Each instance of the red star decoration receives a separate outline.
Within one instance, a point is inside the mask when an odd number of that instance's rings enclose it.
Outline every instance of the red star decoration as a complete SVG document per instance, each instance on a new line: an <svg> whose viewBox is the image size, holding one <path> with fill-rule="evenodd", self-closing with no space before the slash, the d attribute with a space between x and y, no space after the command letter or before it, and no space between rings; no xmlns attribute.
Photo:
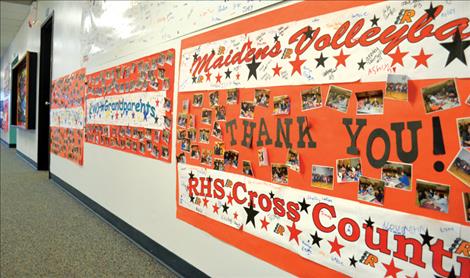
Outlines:
<svg viewBox="0 0 470 278"><path fill-rule="evenodd" d="M416 63L415 68L416 68L421 65L425 66L426 68L428 67L427 60L429 58L433 55L431 54L425 54L423 48L421 48L419 55L413 56L412 56L416 61Z"/></svg>
<svg viewBox="0 0 470 278"><path fill-rule="evenodd" d="M297 72L301 75L302 75L301 68L302 64L307 60L301 60L299 59L299 55L297 55L295 60L293 61L289 61L289 63L293 66L291 76L296 72Z"/></svg>
<svg viewBox="0 0 470 278"><path fill-rule="evenodd" d="M399 48L399 46L394 54L388 54L393 60L391 66L392 66L398 63L399 64L402 66L403 66L403 57L410 52L401 52Z"/></svg>
<svg viewBox="0 0 470 278"><path fill-rule="evenodd" d="M402 271L402 269L400 269L395 266L393 258L392 257L390 264L388 264L382 263L384 267L385 267L387 271L384 277L386 277L391 276L395 278L397 277L397 273Z"/></svg>
<svg viewBox="0 0 470 278"><path fill-rule="evenodd" d="M413 277L409 276L405 276L408 278L420 278L418 276L418 272L416 271Z"/></svg>
<svg viewBox="0 0 470 278"><path fill-rule="evenodd" d="M222 77L219 72L218 75L216 77L216 82L219 83L221 82L221 77Z"/></svg>
<svg viewBox="0 0 470 278"><path fill-rule="evenodd" d="M215 205L214 203L213 208L213 212L218 214L218 210L219 208L216 203Z"/></svg>
<svg viewBox="0 0 470 278"><path fill-rule="evenodd" d="M207 81L210 81L211 74L210 71L206 73L206 77Z"/></svg>
<svg viewBox="0 0 470 278"><path fill-rule="evenodd" d="M159 103L159 102L158 98L155 102L157 107L158 107Z"/></svg>
<svg viewBox="0 0 470 278"><path fill-rule="evenodd" d="M330 254L334 252L336 252L341 258L340 250L345 246L340 244L339 244L336 237L335 236L335 240L333 241L327 241L330 243L331 247Z"/></svg>
<svg viewBox="0 0 470 278"><path fill-rule="evenodd" d="M236 75L237 80L239 80L240 74L238 72Z"/></svg>
<svg viewBox="0 0 470 278"><path fill-rule="evenodd" d="M118 119L119 113L117 112L116 111L115 118Z"/></svg>
<svg viewBox="0 0 470 278"><path fill-rule="evenodd" d="M275 68L272 68L274 72L273 76L277 76L276 75L280 76L280 71L282 68L283 67L279 67L277 63Z"/></svg>
<svg viewBox="0 0 470 278"><path fill-rule="evenodd" d="M238 215L235 211L233 215L235 220L236 219L238 218Z"/></svg>
<svg viewBox="0 0 470 278"><path fill-rule="evenodd" d="M233 205L232 203L233 199L232 195L231 197L231 192L228 196L227 194L227 203Z"/></svg>
<svg viewBox="0 0 470 278"><path fill-rule="evenodd" d="M263 229L267 230L267 226L268 226L270 222L267 221L265 216L264 219L260 220L262 225L261 229L265 228Z"/></svg>
<svg viewBox="0 0 470 278"><path fill-rule="evenodd" d="M340 65L344 65L342 66L346 67L346 59L351 55L346 55L344 54L342 49L341 48L340 54L338 56L334 56L334 57L337 61L336 68Z"/></svg>
<svg viewBox="0 0 470 278"><path fill-rule="evenodd" d="M203 205L204 207L208 207L208 202L210 201L206 198L204 198L203 201Z"/></svg>
<svg viewBox="0 0 470 278"><path fill-rule="evenodd" d="M288 229L290 233L289 241L293 240L294 238L298 245L299 243L298 236L302 231L297 229L294 221L292 225L293 226L287 226Z"/></svg>

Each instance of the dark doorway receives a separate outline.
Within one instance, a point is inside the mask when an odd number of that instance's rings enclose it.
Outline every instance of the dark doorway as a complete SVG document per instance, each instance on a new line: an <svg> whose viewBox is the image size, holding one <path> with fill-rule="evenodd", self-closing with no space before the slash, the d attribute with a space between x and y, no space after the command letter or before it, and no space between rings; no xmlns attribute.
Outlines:
<svg viewBox="0 0 470 278"><path fill-rule="evenodd" d="M41 26L40 51L39 86L38 109L38 149L37 170L49 170L50 160L50 141L49 143L50 137L50 98L52 63L53 30L53 15L51 15L47 21Z"/></svg>

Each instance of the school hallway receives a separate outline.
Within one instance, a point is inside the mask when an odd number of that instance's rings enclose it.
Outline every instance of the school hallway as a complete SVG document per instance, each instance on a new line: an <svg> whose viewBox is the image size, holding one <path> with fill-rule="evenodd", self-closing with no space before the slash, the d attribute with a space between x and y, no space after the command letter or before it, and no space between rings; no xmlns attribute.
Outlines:
<svg viewBox="0 0 470 278"><path fill-rule="evenodd" d="M15 149L9 149L1 143L1 170L0 174L1 202L0 230L1 238L1 254L0 277L36 277L40 276L57 277L174 277L177 276L143 251L48 179L48 171L35 171L23 160L15 154Z"/></svg>

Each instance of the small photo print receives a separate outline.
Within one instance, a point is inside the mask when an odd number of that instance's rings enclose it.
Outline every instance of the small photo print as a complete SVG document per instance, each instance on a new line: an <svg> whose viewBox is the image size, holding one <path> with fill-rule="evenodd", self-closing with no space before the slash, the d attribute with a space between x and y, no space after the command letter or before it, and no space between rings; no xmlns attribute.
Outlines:
<svg viewBox="0 0 470 278"><path fill-rule="evenodd" d="M184 99L182 102L182 112L184 113L188 113L189 111L189 99Z"/></svg>
<svg viewBox="0 0 470 278"><path fill-rule="evenodd" d="M203 109L202 112L202 121L200 121L204 124L211 125L212 119L212 110L210 109Z"/></svg>
<svg viewBox="0 0 470 278"><path fill-rule="evenodd" d="M190 128L194 128L195 126L195 124L196 118L194 114L189 114L188 117L188 127Z"/></svg>
<svg viewBox="0 0 470 278"><path fill-rule="evenodd" d="M291 108L290 100L289 96L285 95L281 95L283 96L275 96L273 102L273 107L274 105L273 111L273 115L289 115L290 113L290 106Z"/></svg>
<svg viewBox="0 0 470 278"><path fill-rule="evenodd" d="M374 90L376 91L356 92L357 104L357 115L379 115L383 114L384 105L383 100L383 90Z"/></svg>
<svg viewBox="0 0 470 278"><path fill-rule="evenodd" d="M225 121L226 119L226 111L225 106L222 105L220 106L215 107L216 113L216 121Z"/></svg>
<svg viewBox="0 0 470 278"><path fill-rule="evenodd" d="M215 91L211 93L210 92L209 97L210 103L210 107L214 107L219 105L219 91Z"/></svg>
<svg viewBox="0 0 470 278"><path fill-rule="evenodd" d="M450 186L436 183L417 179L416 182L417 202L419 207L434 210L445 213L448 213L448 209Z"/></svg>
<svg viewBox="0 0 470 278"><path fill-rule="evenodd" d="M205 150L202 151L201 160L201 164L206 164L204 165L212 166L212 154L210 150L203 149Z"/></svg>
<svg viewBox="0 0 470 278"><path fill-rule="evenodd" d="M257 151L258 155L259 166L268 166L269 164L267 149L266 148L262 148Z"/></svg>
<svg viewBox="0 0 470 278"><path fill-rule="evenodd" d="M422 88L422 92L425 109L426 113L430 113L449 109L460 106L460 102L455 82L452 78L447 80L424 88Z"/></svg>
<svg viewBox="0 0 470 278"><path fill-rule="evenodd" d="M190 150L190 140L186 138L184 139L182 139L181 148L181 150L185 152L189 152Z"/></svg>
<svg viewBox="0 0 470 278"><path fill-rule="evenodd" d="M336 161L337 179L337 183L354 182L359 181L359 179L362 175L362 170L361 165L360 158L349 158L345 159L340 159Z"/></svg>
<svg viewBox="0 0 470 278"><path fill-rule="evenodd" d="M170 137L170 131L168 129L164 129L166 130L163 130L162 138L163 142L165 142L167 144L169 143Z"/></svg>
<svg viewBox="0 0 470 278"><path fill-rule="evenodd" d="M199 142L202 143L208 144L209 143L209 139L210 133L209 129L200 129L199 134L200 134L199 138Z"/></svg>
<svg viewBox="0 0 470 278"><path fill-rule="evenodd" d="M184 153L180 153L176 158L178 163L180 163L185 164L186 162L186 157Z"/></svg>
<svg viewBox="0 0 470 278"><path fill-rule="evenodd" d="M385 182L385 186L388 187L411 191L412 171L412 165L403 163L387 161L383 167L381 176L383 181Z"/></svg>
<svg viewBox="0 0 470 278"><path fill-rule="evenodd" d="M165 116L164 117L164 126L166 129L170 129L171 127L171 119L169 117Z"/></svg>
<svg viewBox="0 0 470 278"><path fill-rule="evenodd" d="M241 104L240 114L240 118L245 119L253 119L254 117L254 112L255 106L253 102L247 101L242 101Z"/></svg>
<svg viewBox="0 0 470 278"><path fill-rule="evenodd" d="M465 214L465 221L470 223L470 192L464 192L462 193L463 195L464 210Z"/></svg>
<svg viewBox="0 0 470 278"><path fill-rule="evenodd" d="M224 166L224 162L223 159L215 158L214 161L214 170L224 171L225 170Z"/></svg>
<svg viewBox="0 0 470 278"><path fill-rule="evenodd" d="M239 91L236 87L235 89L228 89L227 92L227 104L231 105L236 104L238 103L238 99Z"/></svg>
<svg viewBox="0 0 470 278"><path fill-rule="evenodd" d="M282 184L288 184L288 166L283 164L272 164L272 182Z"/></svg>
<svg viewBox="0 0 470 278"><path fill-rule="evenodd" d="M177 119L178 125L178 126L182 128L186 128L187 122L187 114L182 113L178 115L178 121Z"/></svg>
<svg viewBox="0 0 470 278"><path fill-rule="evenodd" d="M358 200L360 200L379 205L383 205L384 201L384 181L377 179L370 178L361 176L359 180L358 196Z"/></svg>
<svg viewBox="0 0 470 278"><path fill-rule="evenodd" d="M470 95L469 95L466 100L466 102L465 100L466 105L470 105Z"/></svg>
<svg viewBox="0 0 470 278"><path fill-rule="evenodd" d="M249 161L244 160L243 163L243 174L247 175L248 176L253 176L253 172L251 164L251 162Z"/></svg>
<svg viewBox="0 0 470 278"><path fill-rule="evenodd" d="M191 141L195 141L197 140L197 136L196 134L197 132L195 128L190 128L189 130L188 128L187 134L187 138Z"/></svg>
<svg viewBox="0 0 470 278"><path fill-rule="evenodd" d="M341 112L346 113L348 109L349 103L352 93L352 91L348 90L347 89L335 86L330 86L325 106L336 110Z"/></svg>
<svg viewBox="0 0 470 278"><path fill-rule="evenodd" d="M195 94L193 97L193 99L192 106L197 107L202 107L203 103L203 94Z"/></svg>
<svg viewBox="0 0 470 278"><path fill-rule="evenodd" d="M222 142L215 142L214 149L214 155L216 155L220 156L224 155L224 143Z"/></svg>
<svg viewBox="0 0 470 278"><path fill-rule="evenodd" d="M320 108L322 105L322 99L320 87L317 86L310 89L305 90L301 91L301 101L302 99L301 107L302 105L301 110L304 111Z"/></svg>
<svg viewBox="0 0 470 278"><path fill-rule="evenodd" d="M255 89L255 105L258 106L267 107L269 106L270 90L266 89Z"/></svg>
<svg viewBox="0 0 470 278"><path fill-rule="evenodd" d="M312 179L311 184L314 188L315 187L332 190L333 189L334 169L333 167L316 165L312 165Z"/></svg>
<svg viewBox="0 0 470 278"><path fill-rule="evenodd" d="M185 138L186 138L186 132L187 134L186 130L178 130L177 133L177 140L181 140Z"/></svg>
<svg viewBox="0 0 470 278"><path fill-rule="evenodd" d="M224 164L232 166L234 168L238 168L238 166L239 152L237 151L232 150L228 151L225 151L224 156Z"/></svg>
<svg viewBox="0 0 470 278"><path fill-rule="evenodd" d="M164 98L164 108L166 112L172 111L171 110L171 100L167 98Z"/></svg>
<svg viewBox="0 0 470 278"><path fill-rule="evenodd" d="M406 75L394 74L388 74L387 77L386 89L384 98L402 101L408 101L408 78Z"/></svg>
<svg viewBox="0 0 470 278"><path fill-rule="evenodd" d="M219 123L218 122L214 122L213 128L212 131L212 136L216 137L216 138L220 140L224 139L222 137L222 129Z"/></svg>
<svg viewBox="0 0 470 278"><path fill-rule="evenodd" d="M192 159L199 159L200 157L200 153L199 146L197 145L191 145L191 148L190 155Z"/></svg>
<svg viewBox="0 0 470 278"><path fill-rule="evenodd" d="M162 150L161 155L162 158L167 159L169 158L169 151L168 147L162 146Z"/></svg>
<svg viewBox="0 0 470 278"><path fill-rule="evenodd" d="M470 117L466 118L461 118L457 119L457 127L459 138L461 148L462 147L466 148L470 147Z"/></svg>
<svg viewBox="0 0 470 278"><path fill-rule="evenodd" d="M458 179L468 186L470 186L470 151L464 148L462 148L452 162L448 168L448 172L449 172Z"/></svg>
<svg viewBox="0 0 470 278"><path fill-rule="evenodd" d="M300 172L300 162L299 153L296 151L292 149L288 149L287 155L287 159L286 164L290 169L296 171L296 172Z"/></svg>

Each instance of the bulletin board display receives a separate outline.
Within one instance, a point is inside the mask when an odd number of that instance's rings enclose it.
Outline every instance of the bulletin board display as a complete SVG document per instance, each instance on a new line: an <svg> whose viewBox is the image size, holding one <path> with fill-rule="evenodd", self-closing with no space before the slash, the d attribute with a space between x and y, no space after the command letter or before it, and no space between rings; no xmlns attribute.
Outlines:
<svg viewBox="0 0 470 278"><path fill-rule="evenodd" d="M82 68L72 73L52 81L51 87L50 126L50 151L54 154L70 160L83 166L84 151L85 106L86 84L86 69Z"/></svg>
<svg viewBox="0 0 470 278"><path fill-rule="evenodd" d="M11 124L24 129L35 129L36 105L36 84L37 62L37 53L31 52L26 52L25 56L12 68L12 102L14 106L12 110Z"/></svg>
<svg viewBox="0 0 470 278"><path fill-rule="evenodd" d="M86 107L86 142L166 162L171 162L172 105L173 101L174 64L175 52L173 48L158 53L87 75L88 85Z"/></svg>
<svg viewBox="0 0 470 278"><path fill-rule="evenodd" d="M8 124L9 118L9 98L4 98L6 99L0 100L0 127L4 132L8 132L9 126L9 122Z"/></svg>
<svg viewBox="0 0 470 278"><path fill-rule="evenodd" d="M176 124L177 188L177 217L245 251L297 275L322 275L429 276L470 275L469 228L470 157L469 148L469 98L470 72L465 55L469 50L468 3L459 1L417 3L413 1L371 2L343 1L336 2L316 1L295 4L183 40L182 47Z"/></svg>

